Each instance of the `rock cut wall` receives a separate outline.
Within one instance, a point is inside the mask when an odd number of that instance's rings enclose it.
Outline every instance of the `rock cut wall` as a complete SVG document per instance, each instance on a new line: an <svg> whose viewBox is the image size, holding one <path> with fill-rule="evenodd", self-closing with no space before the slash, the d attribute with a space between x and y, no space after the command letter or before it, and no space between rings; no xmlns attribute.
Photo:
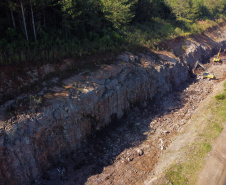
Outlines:
<svg viewBox="0 0 226 185"><path fill-rule="evenodd" d="M179 61L177 57L171 53L164 51L157 53L158 60L150 53L133 55L132 53L126 52L118 56L117 60L114 64L110 65L101 66L98 70L77 75L61 81L55 86L40 92L43 98L44 105L37 109L38 100L34 95L29 102L30 110L19 114L12 119L8 120L7 124L2 122L0 136L0 184L29 184L41 175L46 170L51 167L59 161L65 160L72 152L76 152L76 148L92 133L110 123L116 119L120 119L130 108L134 103L141 103L158 96L162 96L171 91L189 78L189 67L192 66L192 62L205 56L206 57L211 55L214 49L222 46L222 40L218 40L205 43L207 47L203 47L203 42L194 39L186 42L186 51L182 57L184 59ZM3 113L7 108L6 103L0 107ZM225 32L221 32L225 37Z"/></svg>

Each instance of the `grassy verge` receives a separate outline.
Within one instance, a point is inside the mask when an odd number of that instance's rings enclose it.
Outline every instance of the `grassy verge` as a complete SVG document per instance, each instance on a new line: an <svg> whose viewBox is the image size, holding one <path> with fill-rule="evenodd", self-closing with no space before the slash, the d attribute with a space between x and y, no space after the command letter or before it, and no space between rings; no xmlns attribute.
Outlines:
<svg viewBox="0 0 226 185"><path fill-rule="evenodd" d="M134 25L128 26L125 31L124 34L126 37L127 42L131 45L136 45L153 49L160 49L158 45L158 43L166 40L171 39L178 37L183 37L188 36L192 34L200 34L204 32L205 30L209 28L217 25L223 22L225 18L223 16L223 18L215 20L210 20L208 19L200 21L192 22L188 20L183 19L175 21L165 20L159 18L155 18L154 17L153 22L148 22L144 24L140 24L138 23Z"/></svg>
<svg viewBox="0 0 226 185"><path fill-rule="evenodd" d="M201 123L196 124L197 134L194 140L191 144L187 146L182 149L184 153L186 153L185 157L181 161L174 164L166 171L166 177L169 183L168 184L178 185L185 184L195 184L198 174L202 168L204 163L204 159L207 155L207 153L211 151L212 146L211 146L215 138L221 133L223 129L223 125L222 123L226 122L226 81L224 84L224 91L221 93L215 96L204 110L201 115L201 117L205 117Z"/></svg>

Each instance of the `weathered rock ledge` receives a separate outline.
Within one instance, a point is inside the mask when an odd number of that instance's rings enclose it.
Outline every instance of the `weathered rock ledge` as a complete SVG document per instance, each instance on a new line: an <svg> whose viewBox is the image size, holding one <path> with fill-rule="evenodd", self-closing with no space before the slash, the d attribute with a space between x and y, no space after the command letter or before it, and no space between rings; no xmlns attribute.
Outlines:
<svg viewBox="0 0 226 185"><path fill-rule="evenodd" d="M151 53L133 55L132 53L126 52L117 57L117 62L111 65L106 65L95 71L85 73L60 81L56 78L46 83L56 83L55 87L45 88L39 93L39 96L25 96L15 101L7 102L0 107L1 112L0 115L0 184L29 184L41 175L43 171L49 168L58 162L67 158L72 152L76 152L76 149L84 139L88 136L116 119L120 119L135 103L142 103L157 96L161 96L171 91L189 78L189 71L196 60L202 60L209 57L215 49L226 46L226 30L225 24L214 31L214 37L208 32L199 37L194 37L190 39L184 39L185 52L181 55L170 53L166 51L158 51L158 59ZM20 102L22 98L28 98L28 106L29 110L22 111L18 111L18 115L3 122L4 112L13 104L19 110L20 104L15 102ZM171 49L173 50L179 45L175 44Z"/></svg>

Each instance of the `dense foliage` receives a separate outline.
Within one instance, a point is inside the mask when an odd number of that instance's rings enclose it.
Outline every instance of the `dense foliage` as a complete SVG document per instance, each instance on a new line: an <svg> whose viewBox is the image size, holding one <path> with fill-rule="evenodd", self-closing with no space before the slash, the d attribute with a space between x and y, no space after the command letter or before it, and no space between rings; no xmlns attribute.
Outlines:
<svg viewBox="0 0 226 185"><path fill-rule="evenodd" d="M84 0L5 0L0 2L0 64L5 64L35 61L35 62L58 61L66 57L82 56L100 52L120 50L131 46L138 45L150 47L162 39L182 34L194 28L197 20L202 20L220 18L225 17L226 4L226 0Z"/></svg>

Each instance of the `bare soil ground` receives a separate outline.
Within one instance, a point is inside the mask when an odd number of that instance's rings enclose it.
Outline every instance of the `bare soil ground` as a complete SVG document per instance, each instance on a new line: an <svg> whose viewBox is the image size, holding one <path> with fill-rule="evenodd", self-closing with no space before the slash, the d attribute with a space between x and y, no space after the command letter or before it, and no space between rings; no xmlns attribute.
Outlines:
<svg viewBox="0 0 226 185"><path fill-rule="evenodd" d="M141 105L135 105L132 111L123 119L112 124L100 132L86 140L73 156L68 156L67 160L61 162L57 164L51 169L44 174L43 178L35 181L35 184L62 185L78 185L82 184L91 185L100 184L104 185L115 184L119 185L130 184L146 184L148 177L155 175L154 170L160 158L163 154L174 138L183 128L190 119L192 115L203 100L213 91L214 85L218 83L226 78L226 61L219 65L206 64L209 72L213 72L216 76L216 80L211 80L199 78L193 79L186 84L184 84L178 89L160 99L156 99ZM200 68L197 73L203 73Z"/></svg>

